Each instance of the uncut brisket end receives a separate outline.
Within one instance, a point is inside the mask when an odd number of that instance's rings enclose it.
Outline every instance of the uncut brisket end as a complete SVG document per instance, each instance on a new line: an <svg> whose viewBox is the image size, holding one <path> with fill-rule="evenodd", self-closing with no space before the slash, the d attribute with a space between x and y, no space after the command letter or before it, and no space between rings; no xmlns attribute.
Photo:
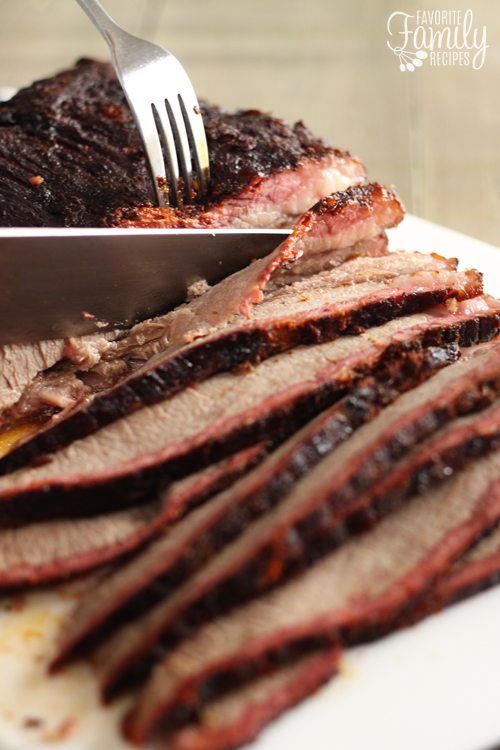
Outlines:
<svg viewBox="0 0 500 750"><path fill-rule="evenodd" d="M300 122L293 126L256 110L229 114L218 108L202 105L211 167L211 181L206 201L183 211L154 209L155 194L139 135L123 93L111 65L90 60L80 60L74 68L24 88L9 101L0 104L0 226L97 226L108 223L124 226L285 226L325 195L363 181L365 173L362 164L347 152L331 148L317 138Z"/></svg>
<svg viewBox="0 0 500 750"><path fill-rule="evenodd" d="M118 343L115 351L85 375L77 374L83 390L79 398L104 389L89 405L88 401L53 420L47 427L0 462L0 471L10 471L34 460L41 454L54 451L141 407L167 397L187 386L218 372L257 362L297 344L324 340L401 314L419 309L450 296L473 296L481 292L481 278L472 272L463 277L432 279L415 279L385 302L379 296L391 296L383 287L364 289L364 298L356 305L356 294L351 293L352 304L346 306L346 294L339 290L344 303L336 306L336 288L352 283L379 282L419 271L455 271L456 262L433 256L393 254L390 264L368 256L364 267L353 261L302 283L292 285L289 290L268 291L268 287L276 285L285 266L291 269L299 255L307 259L319 240L323 249L325 240L329 246L328 263L334 267L346 258L346 248L339 247L339 238L355 243L348 251L354 257L370 253L370 235L398 222L404 213L393 191L373 183L354 194L343 193L329 198L328 207L308 212L296 225L290 237L272 253L220 282L201 296L160 317L138 324ZM14 421L19 414L25 419L27 409L35 410L45 383L43 378L4 419ZM59 391L65 387L57 373ZM72 380L67 382L73 394Z"/></svg>
<svg viewBox="0 0 500 750"><path fill-rule="evenodd" d="M91 637L94 644L104 625L107 634L125 620L139 616L141 609L147 608L209 561L216 551L241 533L247 524L269 511L288 494L296 481L306 474L342 441L348 439L355 429L372 418L401 392L413 386L447 363L446 358L431 351L422 353L422 361L412 358L410 367L406 368L391 382L378 383L370 378L358 385L352 393L314 419L269 456L257 470L252 471L231 488L207 503L146 549L108 577L104 586L97 585L79 604L65 624L54 666L59 666ZM115 652L111 641L110 649Z"/></svg>
<svg viewBox="0 0 500 750"><path fill-rule="evenodd" d="M245 517L241 518L238 538L202 564L194 576L186 577L184 567L182 576L164 578L164 598L142 617L126 625L99 650L96 660L104 692L108 693L127 670L171 632L181 632L213 615L280 583L366 526L366 517L373 524L412 495L418 487L409 477L430 483L439 480L443 455L450 461L467 461L473 445L473 456L486 451L499 439L499 407L453 422L454 416L479 409L496 397L500 390L500 349L499 345L486 362L460 362L443 370L418 388L403 395L325 458L302 479L289 486L287 494L278 506L250 525ZM69 647L72 632L84 633L90 618L81 611L64 633ZM223 518L215 528L211 538L225 543ZM133 560L121 576L122 592L135 569ZM450 425L444 428L427 444L421 441L450 420ZM252 473L257 476L265 471L266 463ZM395 462L411 450L415 446L411 454L399 464ZM220 549L222 543L214 541L211 549ZM478 435L484 443L480 450L477 443ZM205 539L201 534L200 541L204 547ZM97 605L91 600L87 606Z"/></svg>
<svg viewBox="0 0 500 750"><path fill-rule="evenodd" d="M258 444L242 451L194 475L174 483L152 500L139 506L109 514L80 519L61 519L0 529L0 588L37 585L86 571L121 557L142 546L149 540L159 535L165 528L184 516L194 507L206 501L214 494L223 490L258 462L266 452L265 444Z"/></svg>
<svg viewBox="0 0 500 750"><path fill-rule="evenodd" d="M338 648L333 647L299 658L289 665L276 667L269 673L259 677L212 702L202 705L195 721L169 736L168 745L171 750L230 750L255 739L262 729L279 715L312 694L324 683L337 673L340 652Z"/></svg>
<svg viewBox="0 0 500 750"><path fill-rule="evenodd" d="M389 624L394 621L401 609L453 563L479 535L496 523L500 517L500 453L495 453L478 461L439 488L413 500L398 512L392 514L368 533L347 543L283 586L204 626L179 645L158 664L125 721L125 735L134 742L143 742L154 727L174 717L178 706L190 707L216 697L224 676L236 673L248 675L258 668L259 660L290 647L321 639L351 638L352 633L359 640L376 625Z"/></svg>
<svg viewBox="0 0 500 750"><path fill-rule="evenodd" d="M22 470L0 478L0 512L4 518L37 518L61 513L84 514L116 508L135 501L160 483L196 470L237 450L279 432L285 437L325 407L342 397L355 381L369 374L385 379L406 363L401 354L443 344L470 344L493 337L498 332L499 304L487 296L457 304L454 313L440 307L428 312L393 321L362 334L311 347L298 347L265 361L249 372L218 375L161 403L146 407L53 454L47 464Z"/></svg>

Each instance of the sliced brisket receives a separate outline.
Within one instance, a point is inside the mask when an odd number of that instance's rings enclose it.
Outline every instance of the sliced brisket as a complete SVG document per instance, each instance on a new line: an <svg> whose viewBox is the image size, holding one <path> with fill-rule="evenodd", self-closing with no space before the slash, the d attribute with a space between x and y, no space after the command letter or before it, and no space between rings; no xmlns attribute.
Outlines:
<svg viewBox="0 0 500 750"><path fill-rule="evenodd" d="M401 354L444 343L468 345L497 335L500 304L487 296L456 304L453 313L443 307L391 322L362 334L311 347L299 347L266 360L249 372L218 375L165 401L144 408L59 451L41 466L21 470L0 479L0 512L4 518L37 518L61 513L70 514L101 512L141 498L159 482L178 477L279 431L286 435L343 395L356 379L372 373L385 378L403 366L406 360Z"/></svg>
<svg viewBox="0 0 500 750"><path fill-rule="evenodd" d="M340 335L351 335L401 315L420 311L435 303L474 295L481 291L481 281L475 272L440 271L432 270L394 277L390 286L388 282L368 282L338 287L334 292L327 285L328 278L321 289L308 289L306 284L297 284L293 294L276 293L268 303L261 306L275 316L273 322L262 320L260 313L254 316L253 326L260 329L258 335L266 340L258 353L249 348L242 350L243 356L264 359L270 354L293 345L294 339L299 341L333 339ZM104 408L118 396L119 408L128 411L137 406L138 398L122 402L122 391L136 390L141 375L133 378L134 383L124 383L113 392L97 397L97 402L89 406L88 399L79 411L59 416L3 460L4 471L19 467L28 457L36 459L36 453L48 444L51 452L58 446L64 447L67 438L92 413L98 413L101 421L109 417ZM40 409L48 409L51 404L66 407L65 398L71 403L74 393L77 399L88 395L87 384L93 373L75 378L75 374L54 372L36 381L15 407L4 415L4 422L14 424L39 415ZM188 370L186 361L190 355L184 350L177 350L168 363L172 371L181 358L185 359L185 375L202 379L199 372ZM224 334L224 345L228 350L235 335L235 330ZM201 344L193 350L195 360L200 355L205 344ZM311 299L321 306L312 311L306 309ZM145 376L148 379L158 363L153 362ZM287 318L279 321L277 316L287 309ZM248 339L248 329L238 332ZM181 383L175 382L173 389L178 390ZM93 428L83 431L84 435L93 432ZM206 342L209 348L216 342ZM159 398L160 388L154 395Z"/></svg>
<svg viewBox="0 0 500 750"><path fill-rule="evenodd" d="M0 587L17 587L23 585L37 585L85 571L124 555L139 547L183 516L191 509L227 487L259 461L264 456L265 444L258 444L242 451L194 475L173 483L155 499L143 505L114 513L81 519L64 519L0 529Z"/></svg>
<svg viewBox="0 0 500 750"><path fill-rule="evenodd" d="M59 398L81 397L105 390L89 406L88 400L79 408L56 418L41 432L3 461L3 472L20 467L45 452L51 452L148 403L153 403L217 372L257 362L298 343L318 342L411 311L417 310L451 296L473 296L482 290L478 274L471 273L461 281L460 277L425 278L415 278L412 291L410 279L391 299L389 290L383 288L384 280L417 272L454 270L456 262L430 256L397 254L392 257L392 271L382 258L368 257L364 268L355 262L344 264L341 271L331 270L289 290L273 291L285 266L292 268L299 256L313 256L318 239L329 246L329 264L334 267L347 257L371 253L371 234L399 221L403 215L401 205L392 192L375 183L358 190L333 196L300 219L289 238L267 257L224 280L197 298L167 314L137 325L119 342L115 351L86 374L78 373L81 390L78 395L70 372L58 384ZM47 402L39 394L52 385L43 378L21 400L6 418L11 420L36 413L37 403L46 410ZM343 292L336 287L372 281L382 285L359 291L360 300L356 303L356 294ZM356 241L353 246L346 248L338 244L342 241ZM386 304L376 292L389 297Z"/></svg>
<svg viewBox="0 0 500 750"><path fill-rule="evenodd" d="M410 625L439 610L456 602L460 601L500 583L500 527L497 526L481 537L477 543L460 558L452 568L441 575L419 598L403 611L398 621L398 626L402 627Z"/></svg>
<svg viewBox="0 0 500 750"><path fill-rule="evenodd" d="M230 750L253 740L267 724L286 710L310 695L337 672L340 653L337 648L329 648L313 654L301 657L288 666L279 667L222 697L201 707L196 723L184 727L169 737L168 747L172 750Z"/></svg>
<svg viewBox="0 0 500 750"><path fill-rule="evenodd" d="M500 517L500 453L495 453L477 462L441 487L413 501L383 521L372 531L346 544L282 587L206 625L181 644L158 665L125 722L125 735L134 742L142 742L159 722L173 717L178 706L190 708L213 698L227 675L237 673L246 677L258 668L259 661L275 652L284 653L287 647L341 637L360 639L375 626L388 625L403 607L462 554L477 536L496 523Z"/></svg>
<svg viewBox="0 0 500 750"><path fill-rule="evenodd" d="M149 606L158 601L150 611L125 626L98 651L96 659L104 692L109 693L120 678L172 630L180 633L210 616L275 585L300 570L359 530L374 522L413 494L423 481L430 483L447 475L443 465L449 469L494 446L500 436L500 403L480 413L453 421L455 415L473 412L498 397L500 390L500 344L491 356L480 357L448 367L416 389L405 394L309 471L303 479L286 485L288 492L275 509L267 502L266 485L262 485L249 503L270 508L263 517L250 524L245 504L240 516L238 487L251 482L252 475L234 487L236 510L229 517L236 540L228 544L226 529L230 524L219 512L225 498L215 498L203 509L204 517L190 528L192 543L197 539L201 555L197 562L198 571L191 575L188 543L181 525L171 533L171 539L180 541L175 557L165 555L156 557L151 549L115 575L107 605L109 613L114 599L123 607L125 594L130 598L142 584L142 596L153 588L147 600ZM67 654L96 622L99 600L93 591L86 604L64 630L61 657ZM453 420L427 443L422 441L448 420ZM271 458L252 473L254 477L262 477ZM122 620L130 618L135 608L132 600ZM414 450L399 463L394 463L414 446ZM212 506L212 528L207 526ZM267 473L267 484L276 484ZM145 569L151 570L149 583ZM101 603L101 619L106 610ZM101 586L101 600L106 593ZM225 545L223 552L213 554ZM156 561L156 568L147 564ZM135 592L131 585L135 577Z"/></svg>
<svg viewBox="0 0 500 750"><path fill-rule="evenodd" d="M80 651L90 636L93 644L104 628L106 634L120 623L138 616L143 608L149 608L190 575L206 564L219 549L241 533L246 525L268 511L290 492L295 482L306 474L342 441L348 439L354 430L372 418L401 391L407 390L447 362L430 351L422 362L412 359L412 366L406 368L394 382L377 383L370 378L358 385L352 393L322 413L266 458L259 469L251 472L234 486L176 525L176 529L166 534L106 579L105 586L98 585L81 601L64 626L55 667L63 663L76 649Z"/></svg>
<svg viewBox="0 0 500 750"><path fill-rule="evenodd" d="M212 177L208 200L187 210L162 211L151 207L155 200L152 182L137 129L111 65L82 59L75 68L35 83L0 105L0 226L97 226L104 223L117 223L123 226L213 226L224 225L285 226L325 195L363 181L365 172L362 164L347 152L334 149L314 137L300 121L293 126L255 110L229 114L218 108L202 105L209 150Z"/></svg>
<svg viewBox="0 0 500 750"><path fill-rule="evenodd" d="M288 282L280 277L282 273L290 274L292 268L298 277L310 276L322 269L327 255L329 268L334 268L351 258L381 254L378 239L379 233L398 224L404 216L404 211L398 198L392 190L377 183L371 183L358 187L353 187L320 200L297 221L289 237L273 252L220 282L193 300L159 319L163 326L162 337L169 345L188 343L208 333L213 333L230 323L235 325L248 323L252 308L265 300L265 292ZM310 268L306 275L302 269L302 260L313 263L320 255L319 268ZM141 338L145 335L145 324L139 324L131 332L139 331ZM272 316L264 312L261 319L272 320ZM437 265L443 266L444 259L436 257ZM330 281L333 287L337 286L335 274ZM377 238L374 253L370 243ZM388 254L384 245L383 254Z"/></svg>
<svg viewBox="0 0 500 750"><path fill-rule="evenodd" d="M431 592L430 598L441 606L454 602L476 593L500 582L500 531L498 527L482 539L467 553L458 561L450 573L444 575L436 583Z"/></svg>

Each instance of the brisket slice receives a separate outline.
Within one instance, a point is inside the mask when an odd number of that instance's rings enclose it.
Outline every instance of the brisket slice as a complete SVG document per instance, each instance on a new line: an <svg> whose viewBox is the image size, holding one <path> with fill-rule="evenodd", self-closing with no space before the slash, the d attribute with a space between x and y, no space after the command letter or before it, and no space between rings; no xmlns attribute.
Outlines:
<svg viewBox="0 0 500 750"><path fill-rule="evenodd" d="M398 621L400 627L408 626L445 607L492 587L500 582L500 527L497 526L484 536L479 539L476 544L457 561L451 570L447 571L441 576L414 602L404 611Z"/></svg>
<svg viewBox="0 0 500 750"><path fill-rule="evenodd" d="M294 226L290 236L271 253L228 277L189 302L157 319L153 331L157 338L160 323L162 346L187 343L230 324L247 324L253 307L264 300L265 291L281 283L280 271L295 268L299 275L301 258L313 260L317 254L321 256L319 268L310 271L323 270L324 256L328 255L330 268L340 265L347 259L364 255L380 255L378 236L386 229L396 225L402 220L404 212L400 202L392 190L376 182L334 194L321 200L301 216ZM135 335L138 331L141 342L149 335L149 322L137 324L124 344L128 352ZM378 239L373 254L370 241ZM155 351L148 348L147 359ZM383 253L388 253L384 244Z"/></svg>
<svg viewBox="0 0 500 750"><path fill-rule="evenodd" d="M301 657L289 665L276 667L269 673L263 675L220 698L202 706L195 722L182 728L168 738L168 747L172 750L230 750L255 739L262 729L280 714L310 695L337 672L340 653L338 648L333 647Z"/></svg>
<svg viewBox="0 0 500 750"><path fill-rule="evenodd" d="M363 528L367 521L374 523L391 509L405 502L415 491L415 481L439 481L443 457L449 461L466 461L472 455L487 451L498 439L500 432L500 406L451 422L426 443L422 441L458 414L474 411L498 396L500 389L500 350L498 346L494 360L478 371L463 362L447 368L413 391L408 392L357 432L295 484L277 507L249 525L241 518L239 536L218 554L214 554L190 577L166 578L165 594L153 608L120 630L97 651L96 660L105 694L109 694L126 672L151 651L159 641L166 641L213 615L280 583ZM224 520L212 534L212 550L224 544ZM85 620L77 615L76 622L66 633L82 628ZM206 532L198 541L200 547L207 545ZM394 463L414 447L400 463ZM458 369L455 378L449 373ZM130 562L128 572L135 570Z"/></svg>
<svg viewBox="0 0 500 750"><path fill-rule="evenodd" d="M123 93L111 65L81 59L74 68L31 85L0 105L0 226L97 226L103 223L117 223L123 226L285 226L323 196L363 181L365 173L362 164L347 152L334 149L312 135L301 122L293 126L255 110L229 114L218 108L202 104L211 168L211 182L206 202L181 210L161 211L152 207L156 197L139 135ZM43 177L43 182L29 180L33 177Z"/></svg>
<svg viewBox="0 0 500 750"><path fill-rule="evenodd" d="M404 217L404 210L393 190L377 183L371 183L362 186L349 188L322 199L302 215L295 224L289 237L270 254L223 280L187 305L183 305L164 317L164 335L170 344L186 343L215 330L229 323L246 323L254 305L262 302L267 289L283 285L280 275L284 269L288 274L293 269L302 276L309 276L323 269L325 254L329 258L328 266L333 268L354 257L380 254L378 236L386 229L397 225ZM301 259L313 261L317 256L321 256L318 268L311 268L307 275L301 269ZM370 241L377 239L376 252L372 252ZM144 335L144 326L139 323L138 330ZM384 244L383 254L388 253ZM234 321L236 315L241 317Z"/></svg>
<svg viewBox="0 0 500 750"><path fill-rule="evenodd" d="M500 519L500 456L498 452L477 462L439 488L426 493L387 518L368 533L349 542L285 585L202 627L159 663L125 721L126 736L134 742L141 743L159 722L174 716L178 706L190 707L215 697L225 677L234 672L247 675L258 668L259 660L293 645L297 646L321 638L355 637L359 640L376 625L392 623L399 611L464 552L480 534Z"/></svg>
<svg viewBox="0 0 500 750"><path fill-rule="evenodd" d="M408 389L447 363L446 359L434 352L424 350L420 358L412 357L411 367L407 367L391 382L378 383L370 378L357 385L353 392L319 415L265 459L259 469L252 471L230 490L224 492L182 521L173 529L107 578L105 586L96 586L80 603L65 623L54 667L59 666L76 650L80 651L90 638L92 643L125 621L135 618L210 560L214 553L241 533L247 524L270 510L288 494L296 481L306 474L342 441L348 439L355 429L372 418L401 391Z"/></svg>
<svg viewBox="0 0 500 750"><path fill-rule="evenodd" d="M174 483L152 500L138 507L90 518L49 521L0 529L0 587L17 587L23 585L35 585L67 577L78 572L82 572L111 561L144 545L148 540L159 535L165 527L171 525L193 508L228 486L263 458L266 448L265 444L258 444L242 451L196 474Z"/></svg>
<svg viewBox="0 0 500 750"><path fill-rule="evenodd" d="M402 216L401 206L392 192L377 185L368 185L353 195L345 193L328 199L328 209L316 207L299 221L289 238L268 256L224 280L197 298L167 314L139 324L118 344L116 351L85 376L80 375L82 390L79 397L105 390L90 405L86 403L58 419L3 461L2 471L18 468L45 452L51 452L139 408L145 403L153 403L215 373L259 361L296 344L327 340L353 328L388 319L405 311L421 309L433 299L440 302L446 294L444 282L427 280L427 296L423 288L412 295L409 288L404 288L402 299L386 304L368 295L356 305L336 307L335 288L354 282L382 281L418 271L454 270L456 262L430 256L395 254L392 258L393 270L386 262L377 267L375 258L368 259L365 267L354 264L350 274L350 264L342 271L332 271L289 291L266 292L267 285L276 283L278 272L302 253L307 256L316 238L324 242L326 237L331 248L327 254L332 265L346 258L347 250L353 256L370 253L370 234L397 222ZM479 277L470 274L461 297L481 292ZM26 400L33 413L40 398L40 388L22 398L21 409L26 416ZM336 236L355 242L354 247L341 249ZM76 392L70 379L66 388L59 381L58 390ZM249 318L252 307L260 301L253 318ZM293 301L295 314L287 312ZM18 409L9 415L15 421ZM191 348L182 345L194 342Z"/></svg>
<svg viewBox="0 0 500 750"><path fill-rule="evenodd" d="M444 343L471 344L497 335L500 304L487 296L456 304L454 313L443 307L388 323L363 334L312 347L298 347L265 361L249 372L218 375L163 402L144 408L53 454L45 465L21 470L0 479L0 512L4 518L32 518L64 513L71 514L101 512L135 501L157 485L195 470L280 430L286 436L345 393L357 379L368 374L387 377L404 365L405 359L397 361L402 353Z"/></svg>

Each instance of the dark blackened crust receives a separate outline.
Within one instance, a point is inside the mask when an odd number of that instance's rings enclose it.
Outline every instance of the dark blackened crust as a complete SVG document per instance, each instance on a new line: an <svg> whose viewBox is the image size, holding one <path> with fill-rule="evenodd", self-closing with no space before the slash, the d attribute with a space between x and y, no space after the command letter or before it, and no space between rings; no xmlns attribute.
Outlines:
<svg viewBox="0 0 500 750"><path fill-rule="evenodd" d="M321 509L317 508L290 528L289 538L297 541L281 545L275 541L260 549L248 567L226 581L199 605L200 612L190 613L195 622L206 619L208 613L227 610L228 603L232 606L281 583L291 575L297 574L321 557L345 542L354 535L372 527L388 514L398 509L410 498L448 478L447 471L461 469L472 460L497 448L500 442L500 424L488 430L481 427L464 431L451 446L442 447L439 441L435 441L433 452L427 451L406 464L399 470L390 471L390 467L413 445L427 436L430 425L438 427L462 415L483 407L497 398L500 385L500 379L492 383L482 384L465 398L446 409L436 411L413 425L413 431L406 428L403 434L387 445L382 445L373 460L367 460L362 472L324 501ZM380 484L381 468L390 473Z"/></svg>
<svg viewBox="0 0 500 750"><path fill-rule="evenodd" d="M162 736L172 743L173 750L177 748L175 743L181 735L184 726L190 722L199 721L199 710L209 706L212 701L217 700L236 690L244 690L252 681L264 679L281 668L286 668L301 661L315 658L322 661L327 653L331 653L336 667L342 655L341 647L335 634L334 638L322 635L317 637L304 638L281 646L277 645L265 653L259 653L255 659L248 658L246 654L242 654L241 662L234 663L217 673L209 674L196 685L190 696L186 696L186 700L173 707L166 720L162 722ZM132 736L128 720L132 716L129 714L125 719L123 730L127 739L135 744L143 744L144 738L137 742ZM273 701L270 694L267 708L271 708ZM225 748L231 745L221 745Z"/></svg>
<svg viewBox="0 0 500 750"><path fill-rule="evenodd" d="M301 120L293 125L258 110L240 110L232 115L221 108L202 103L201 107L204 121L209 149L211 176L211 200L215 202L227 196L236 194L249 186L286 169L294 169L307 160L320 160L333 152L339 159L351 157L349 152L333 149L323 141L314 136Z"/></svg>
<svg viewBox="0 0 500 750"><path fill-rule="evenodd" d="M322 198L310 209L310 213L319 215L320 216L326 213L332 213L341 212L351 205L360 206L368 210L372 209L374 205L380 205L387 204L388 208L387 211L394 211L394 217L393 222L387 228L397 225L404 217L405 210L400 200L391 189L376 182L372 182L365 185L359 185L351 186L344 191L339 191L329 196Z"/></svg>
<svg viewBox="0 0 500 750"><path fill-rule="evenodd" d="M144 153L134 121L111 65L83 59L72 69L23 89L8 102L0 104L0 226L99 226L118 210L125 219L139 207L154 206L155 198ZM300 121L293 126L256 110L229 114L218 108L203 104L203 111L209 150L212 177L208 201L181 213L185 219L217 204L227 196L234 196L248 187L286 169L294 168L306 161L318 161L330 154L349 160L349 153L336 151L312 134ZM30 183L31 177L43 177L41 184Z"/></svg>
<svg viewBox="0 0 500 750"><path fill-rule="evenodd" d="M123 93L110 65L82 59L75 68L48 79L40 81L21 91L8 102L0 105L0 226L99 226L105 212L120 206L141 204L155 199L140 140L128 106L124 102ZM33 186L29 181L30 176L42 176L43 183Z"/></svg>
<svg viewBox="0 0 500 750"><path fill-rule="evenodd" d="M297 320L290 319L275 323L243 327L211 337L182 348L160 360L151 368L132 376L111 390L95 397L90 404L78 407L76 411L49 425L0 459L0 476L43 459L44 454L50 454L147 405L151 405L174 395L183 389L217 374L256 364L276 354L299 345L311 345L330 341L342 335L354 335L398 317L423 311L456 295L456 290L445 288L431 291L407 291L385 300L367 301L348 311L331 313L324 309L315 310ZM485 330L477 330L473 320L470 325L470 336L464 328L464 340L472 343L476 334L481 342L494 335L495 322L484 318L482 324ZM471 285L470 294L474 295L481 288ZM491 334L486 330L491 326Z"/></svg>

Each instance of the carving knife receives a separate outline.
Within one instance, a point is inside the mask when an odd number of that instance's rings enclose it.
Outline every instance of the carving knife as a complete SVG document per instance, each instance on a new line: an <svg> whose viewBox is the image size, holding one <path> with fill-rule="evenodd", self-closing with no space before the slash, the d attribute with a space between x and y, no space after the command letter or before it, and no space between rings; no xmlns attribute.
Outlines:
<svg viewBox="0 0 500 750"><path fill-rule="evenodd" d="M265 256L281 243L289 234L289 230L184 229L178 230L43 228L0 228L0 345L70 336L128 326L137 321L171 309L185 300L187 287L198 279L204 278L211 284L242 268L254 259Z"/></svg>

